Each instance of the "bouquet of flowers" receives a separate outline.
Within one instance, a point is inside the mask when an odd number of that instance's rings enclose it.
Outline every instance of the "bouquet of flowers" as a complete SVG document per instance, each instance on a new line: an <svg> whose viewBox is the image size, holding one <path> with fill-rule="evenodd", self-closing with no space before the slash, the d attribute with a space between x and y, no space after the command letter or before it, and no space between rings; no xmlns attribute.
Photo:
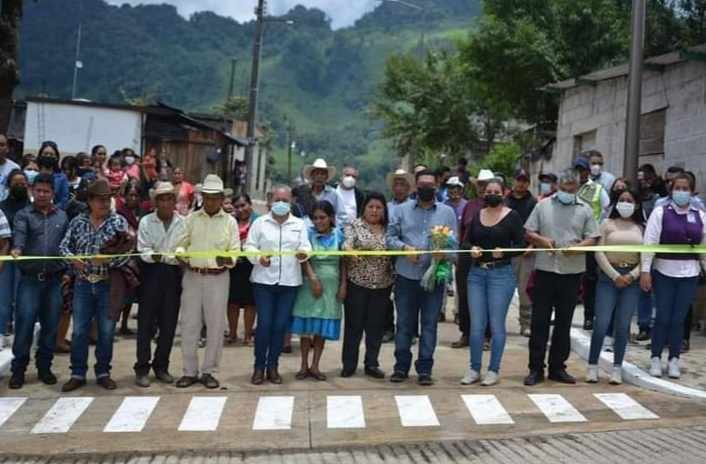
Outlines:
<svg viewBox="0 0 706 464"><path fill-rule="evenodd" d="M452 280L452 265L445 259L440 259L432 258L432 262L422 278L421 285L427 292L433 292L438 284L444 284ZM453 230L449 227L440 225L432 227L430 239L432 251L447 250L455 248L457 244L453 234Z"/></svg>

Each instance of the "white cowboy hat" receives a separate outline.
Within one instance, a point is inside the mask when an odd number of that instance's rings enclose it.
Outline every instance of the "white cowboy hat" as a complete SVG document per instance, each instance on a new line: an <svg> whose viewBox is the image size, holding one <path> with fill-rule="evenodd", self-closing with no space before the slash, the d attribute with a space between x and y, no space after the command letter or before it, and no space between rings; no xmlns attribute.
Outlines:
<svg viewBox="0 0 706 464"><path fill-rule="evenodd" d="M151 200L157 199L156 198L161 195L170 194L175 195L176 193L174 186L171 182L158 182L155 188L151 189L149 193Z"/></svg>
<svg viewBox="0 0 706 464"><path fill-rule="evenodd" d="M461 182L458 176L452 176L454 177L450 177L446 183L447 187L459 187L464 188L464 184Z"/></svg>
<svg viewBox="0 0 706 464"><path fill-rule="evenodd" d="M496 176L493 172L493 171L486 169L481 169L476 179L476 181L482 181L486 182L488 181L496 178Z"/></svg>
<svg viewBox="0 0 706 464"><path fill-rule="evenodd" d="M335 176L336 172L336 168L333 166L328 166L327 162L323 159L320 158L315 160L313 164L305 166L303 170L303 174L305 178L310 179L312 171L316 169L322 169L327 170L328 174L327 181L331 179Z"/></svg>
<svg viewBox="0 0 706 464"><path fill-rule="evenodd" d="M393 187L395 179L401 178L407 181L411 189L414 185L414 176L409 173L403 169L398 169L393 173L388 173L386 181L390 189Z"/></svg>
<svg viewBox="0 0 706 464"><path fill-rule="evenodd" d="M223 182L220 177L214 174L210 174L205 177L201 190L201 193L206 194L224 194L224 187Z"/></svg>

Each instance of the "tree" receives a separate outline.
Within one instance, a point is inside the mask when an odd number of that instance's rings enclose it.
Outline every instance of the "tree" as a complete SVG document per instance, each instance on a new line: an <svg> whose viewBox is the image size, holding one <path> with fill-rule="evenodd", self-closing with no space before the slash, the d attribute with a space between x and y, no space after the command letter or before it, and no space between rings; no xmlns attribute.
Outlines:
<svg viewBox="0 0 706 464"><path fill-rule="evenodd" d="M8 128L13 107L13 92L19 81L18 49L19 35L19 30L23 4L22 0L3 0L0 5L0 133L4 133Z"/></svg>
<svg viewBox="0 0 706 464"><path fill-rule="evenodd" d="M243 121L247 119L249 106L248 105L248 99L241 96L233 96L228 101L221 105L216 105L213 110L231 119Z"/></svg>

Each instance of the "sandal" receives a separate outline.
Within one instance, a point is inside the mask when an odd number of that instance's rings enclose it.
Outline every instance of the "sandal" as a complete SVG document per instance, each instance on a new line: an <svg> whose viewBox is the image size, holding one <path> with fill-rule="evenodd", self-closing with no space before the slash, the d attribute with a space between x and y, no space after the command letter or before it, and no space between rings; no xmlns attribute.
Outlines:
<svg viewBox="0 0 706 464"><path fill-rule="evenodd" d="M310 371L302 369L295 375L295 378L298 380L303 380L312 375Z"/></svg>

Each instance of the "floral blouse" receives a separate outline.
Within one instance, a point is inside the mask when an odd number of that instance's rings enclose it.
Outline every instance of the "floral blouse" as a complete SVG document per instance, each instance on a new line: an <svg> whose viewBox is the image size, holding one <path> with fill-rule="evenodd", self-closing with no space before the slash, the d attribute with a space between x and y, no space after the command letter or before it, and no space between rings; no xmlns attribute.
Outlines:
<svg viewBox="0 0 706 464"><path fill-rule="evenodd" d="M381 289L390 287L394 281L394 277L392 259L387 256L363 256L356 260L350 259L347 264L348 279L354 284L369 289ZM359 218L345 225L344 232L345 237L344 248L351 248L355 250L386 250L385 234L376 235L363 219Z"/></svg>

